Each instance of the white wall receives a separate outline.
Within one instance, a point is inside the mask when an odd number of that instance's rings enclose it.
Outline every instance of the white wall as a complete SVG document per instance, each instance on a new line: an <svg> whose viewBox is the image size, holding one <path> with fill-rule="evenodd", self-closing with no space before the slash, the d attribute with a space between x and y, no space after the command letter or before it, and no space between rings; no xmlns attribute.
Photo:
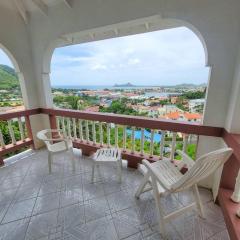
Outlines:
<svg viewBox="0 0 240 240"><path fill-rule="evenodd" d="M65 34L83 31L85 30L137 19L148 17L155 15L159 15L167 19L178 19L185 22L194 29L200 32L202 37L205 41L208 51L208 65L212 67L211 76L208 92L207 102L204 119L204 125L224 126L228 110L229 97L231 94L231 84L233 77L235 64L237 44L239 40L240 18L238 11L240 2L236 0L224 1L226 0L199 1L185 0L181 1L175 0L166 1L160 0L148 0L147 2L143 0L125 0L121 1L104 0L100 1L74 1L73 9L66 8L62 3L50 9L48 17L36 13L32 16L30 24L31 42L38 85L40 89L44 87L42 74L49 73L49 69L43 66L44 54L59 37ZM42 106L51 106L51 99L49 99L43 94L39 103Z"/></svg>
<svg viewBox="0 0 240 240"><path fill-rule="evenodd" d="M20 83L25 105L25 107L29 108L38 107L38 92L36 88L36 80L35 76L34 67L32 60L32 53L31 44L29 32L22 20L18 14L10 9L1 7L0 10L0 47L2 47L11 59L20 78Z"/></svg>

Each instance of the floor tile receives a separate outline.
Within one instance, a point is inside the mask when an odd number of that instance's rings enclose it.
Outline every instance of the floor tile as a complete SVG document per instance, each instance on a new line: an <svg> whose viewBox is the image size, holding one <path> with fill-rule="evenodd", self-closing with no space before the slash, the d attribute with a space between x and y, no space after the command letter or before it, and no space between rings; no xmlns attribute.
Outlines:
<svg viewBox="0 0 240 240"><path fill-rule="evenodd" d="M83 183L82 188L83 186L83 192L84 200L87 200L99 197L104 196L104 192L103 185L102 183Z"/></svg>
<svg viewBox="0 0 240 240"><path fill-rule="evenodd" d="M119 192L118 192L108 195L107 194L107 199L109 203L111 211L116 212L114 211L119 211L125 209L126 209L134 205L135 201L135 200L128 191L124 190L123 190Z"/></svg>
<svg viewBox="0 0 240 240"><path fill-rule="evenodd" d="M84 202L85 210L86 222L98 219L99 218L101 218L105 216L110 215L110 209L107 201L105 197L98 197L100 198L91 199L87 201Z"/></svg>
<svg viewBox="0 0 240 240"><path fill-rule="evenodd" d="M16 221L6 224L0 225L0 239L3 240L23 240L25 239L25 235L27 230L29 219L24 219L22 220Z"/></svg>
<svg viewBox="0 0 240 240"><path fill-rule="evenodd" d="M51 181L46 181L42 183L41 187L40 187L38 196L41 196L51 193L59 192L61 189L61 180L57 179L55 179Z"/></svg>
<svg viewBox="0 0 240 240"><path fill-rule="evenodd" d="M121 239L126 238L130 236L139 232L140 232L140 226L141 222L140 217L137 212L134 208L129 208L112 214L113 218L113 221L119 238Z"/></svg>
<svg viewBox="0 0 240 240"><path fill-rule="evenodd" d="M26 237L27 240L32 240L44 238L49 236L51 232L58 231L59 227L60 229L61 227L58 223L58 218L57 220L58 215L58 211L56 210L38 215L31 217L29 225L27 232Z"/></svg>
<svg viewBox="0 0 240 240"><path fill-rule="evenodd" d="M83 202L83 196L82 189L73 189L69 190L65 190L60 192L60 207L64 207L69 205L81 202Z"/></svg>
<svg viewBox="0 0 240 240"><path fill-rule="evenodd" d="M59 211L58 222L60 225L64 227L64 229L71 227L72 227L86 223L85 222L85 218L84 205L82 204L74 204L60 209Z"/></svg>
<svg viewBox="0 0 240 240"><path fill-rule="evenodd" d="M14 189L18 188L23 180L23 177L15 177L11 178L7 178L1 183L0 187L0 191L2 191Z"/></svg>
<svg viewBox="0 0 240 240"><path fill-rule="evenodd" d="M52 193L43 196L37 197L36 203L34 208L33 213L34 215L37 214L53 210L59 208L59 203L60 193Z"/></svg>
<svg viewBox="0 0 240 240"><path fill-rule="evenodd" d="M17 201L25 200L28 199L37 197L39 190L39 186L30 187L28 186L23 186L19 188L15 196L14 195L14 200Z"/></svg>
<svg viewBox="0 0 240 240"><path fill-rule="evenodd" d="M79 226L71 227L65 230L64 233L64 238L62 239L68 239L69 236L74 236L76 240L77 239L86 240L104 240L116 240L118 239L116 231L114 225L112 221L106 218L100 218L102 219L95 220Z"/></svg>
<svg viewBox="0 0 240 240"><path fill-rule="evenodd" d="M33 199L25 200L18 202L16 202L10 205L8 210L4 218L3 219L2 223L6 223L12 221L13 221L24 218L29 217L31 216L32 212L36 200L34 197Z"/></svg>
<svg viewBox="0 0 240 240"><path fill-rule="evenodd" d="M17 192L17 189L10 189L12 190L7 190L0 192L0 204L10 204Z"/></svg>

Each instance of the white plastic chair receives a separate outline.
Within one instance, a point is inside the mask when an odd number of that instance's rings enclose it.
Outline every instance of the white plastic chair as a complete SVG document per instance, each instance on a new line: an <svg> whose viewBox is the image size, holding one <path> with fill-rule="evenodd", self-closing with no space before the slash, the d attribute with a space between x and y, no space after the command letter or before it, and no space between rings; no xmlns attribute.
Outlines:
<svg viewBox="0 0 240 240"><path fill-rule="evenodd" d="M73 145L71 139L69 139L63 131L54 129L44 129L46 130L42 130L37 133L37 138L43 141L46 145L48 152L48 160L49 172L51 175L52 169L52 164L53 154L58 153L70 151L68 152L71 154L72 166L73 171L75 171L75 165L73 149ZM54 134L56 137L56 138L51 136Z"/></svg>
<svg viewBox="0 0 240 240"><path fill-rule="evenodd" d="M194 161L184 153L181 151L177 152L182 155L181 165L186 164L188 167L188 171L184 175L179 171L179 167L177 167L169 160L162 160L155 162L151 164L147 160L143 160L143 164L146 168L144 179L138 188L135 197L139 198L142 193L153 189L153 192L156 204L159 221L159 226L161 234L165 237L165 223L183 213L195 207L197 207L201 217L204 217L203 206L200 197L197 185L198 182L212 174L214 172L226 162L233 152L231 148L224 148L219 150L211 152L201 157ZM164 211L160 203L160 197L164 196L167 194L169 194L178 192L192 188L193 190L195 201L191 204L169 214L164 216Z"/></svg>
<svg viewBox="0 0 240 240"><path fill-rule="evenodd" d="M99 167L100 164L105 164L109 163L114 162L117 164L117 168L118 174L119 182L121 182L122 174L122 162L121 153L120 149L116 148L101 148L100 150L99 148L93 156L92 176L92 182L94 182L94 177L95 167Z"/></svg>

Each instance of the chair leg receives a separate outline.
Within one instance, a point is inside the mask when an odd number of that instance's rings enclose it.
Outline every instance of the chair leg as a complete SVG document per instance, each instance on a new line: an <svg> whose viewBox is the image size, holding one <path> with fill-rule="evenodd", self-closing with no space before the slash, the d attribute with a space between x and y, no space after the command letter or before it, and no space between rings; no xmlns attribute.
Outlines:
<svg viewBox="0 0 240 240"><path fill-rule="evenodd" d="M160 233L163 237L165 240L166 236L165 226L164 217L164 213L161 206L160 197L158 190L157 183L154 178L153 180L152 178L153 192L156 204L158 218L159 220L159 227Z"/></svg>
<svg viewBox="0 0 240 240"><path fill-rule="evenodd" d="M118 171L119 183L121 183L122 179L122 160L119 160L117 164L119 165L117 167Z"/></svg>
<svg viewBox="0 0 240 240"><path fill-rule="evenodd" d="M100 164L98 164L96 165L99 179L102 179L102 177L100 169Z"/></svg>
<svg viewBox="0 0 240 240"><path fill-rule="evenodd" d="M52 165L51 167L52 163L52 155L49 151L48 156L48 160L49 174L53 173L52 172Z"/></svg>
<svg viewBox="0 0 240 240"><path fill-rule="evenodd" d="M96 165L95 161L94 160L92 167L92 174L91 181L93 184L94 180L95 166Z"/></svg>
<svg viewBox="0 0 240 240"><path fill-rule="evenodd" d="M199 214L203 219L204 217L204 212L203 207L200 196L197 184L196 183L193 187L193 192L196 204L197 204L198 212L199 210Z"/></svg>
<svg viewBox="0 0 240 240"><path fill-rule="evenodd" d="M150 176L149 172L147 172L144 177L135 194L135 197L138 198L139 198L145 187L149 180Z"/></svg>
<svg viewBox="0 0 240 240"><path fill-rule="evenodd" d="M75 166L75 158L73 150L73 147L70 151L71 153L72 167L73 172L75 172L76 167Z"/></svg>

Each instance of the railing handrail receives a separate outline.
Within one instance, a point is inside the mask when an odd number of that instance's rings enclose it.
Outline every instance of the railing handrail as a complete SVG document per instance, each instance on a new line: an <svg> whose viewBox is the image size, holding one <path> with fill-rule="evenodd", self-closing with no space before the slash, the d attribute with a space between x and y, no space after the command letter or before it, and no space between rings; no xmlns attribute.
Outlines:
<svg viewBox="0 0 240 240"><path fill-rule="evenodd" d="M158 129L177 132L180 132L188 134L192 134L208 136L221 137L222 135L223 128L220 127L206 126L199 123L187 122L170 120L160 119L156 119L145 117L126 115L115 114L107 113L92 112L76 110L57 109L49 108L40 108L40 112L50 115L57 116L75 118L86 120L96 121L109 123L113 123L121 125L133 126L141 128Z"/></svg>
<svg viewBox="0 0 240 240"><path fill-rule="evenodd" d="M10 112L4 113L0 113L0 120L7 120L19 117L26 116L34 115L42 113L41 112L41 108L36 108L32 109L29 109L17 111Z"/></svg>

